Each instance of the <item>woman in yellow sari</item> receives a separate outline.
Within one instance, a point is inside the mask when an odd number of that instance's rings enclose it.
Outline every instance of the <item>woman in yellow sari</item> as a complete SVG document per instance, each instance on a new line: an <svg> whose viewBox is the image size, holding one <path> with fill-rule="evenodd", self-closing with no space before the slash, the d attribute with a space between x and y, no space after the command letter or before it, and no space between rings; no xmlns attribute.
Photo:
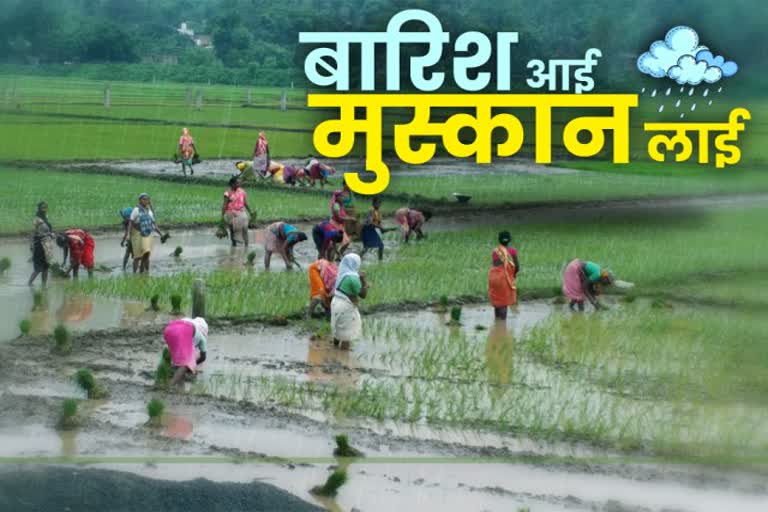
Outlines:
<svg viewBox="0 0 768 512"><path fill-rule="evenodd" d="M503 320L507 318L508 307L517 304L516 276L520 268L517 252L514 247L508 247L512 237L509 232L499 232L499 243L492 255L492 265L490 269L488 278L489 298L497 319Z"/></svg>

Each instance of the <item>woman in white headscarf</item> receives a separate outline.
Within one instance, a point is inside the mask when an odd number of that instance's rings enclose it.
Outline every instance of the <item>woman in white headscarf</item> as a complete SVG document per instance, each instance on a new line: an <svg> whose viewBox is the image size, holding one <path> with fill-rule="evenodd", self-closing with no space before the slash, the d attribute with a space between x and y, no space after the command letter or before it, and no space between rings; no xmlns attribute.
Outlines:
<svg viewBox="0 0 768 512"><path fill-rule="evenodd" d="M201 317L185 318L174 320L167 325L164 331L164 338L168 346L171 357L171 363L175 370L171 385L178 385L188 372L194 374L198 365L202 364L206 359L207 348L208 326L207 322Z"/></svg>
<svg viewBox="0 0 768 512"><path fill-rule="evenodd" d="M351 342L359 337L362 333L362 320L357 306L359 299L363 299L367 296L368 284L365 278L365 274L359 271L361 260L357 254L348 254L341 260L335 285L335 290L331 305L331 327L335 345L343 349L349 349Z"/></svg>

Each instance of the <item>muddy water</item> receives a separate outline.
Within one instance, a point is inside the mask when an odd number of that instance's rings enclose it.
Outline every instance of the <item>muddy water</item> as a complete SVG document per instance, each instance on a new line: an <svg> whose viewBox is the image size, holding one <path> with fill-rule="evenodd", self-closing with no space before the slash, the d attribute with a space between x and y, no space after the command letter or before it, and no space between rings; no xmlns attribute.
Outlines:
<svg viewBox="0 0 768 512"><path fill-rule="evenodd" d="M182 175L180 165L170 161L154 160L138 160L136 161L114 161L62 163L57 166L62 169L104 169L143 175ZM409 178L461 175L478 168L477 164L449 159L435 159L428 165L413 166L405 164L392 166L392 175L407 174ZM510 159L482 167L483 174L535 174L539 175L592 174L584 171L540 165L526 159ZM236 159L214 159L204 161L194 167L196 176L220 178L227 178L239 172L235 167ZM339 172L348 171L358 171L366 167L363 161L352 159L329 160ZM285 165L304 166L306 159L289 159L279 160Z"/></svg>

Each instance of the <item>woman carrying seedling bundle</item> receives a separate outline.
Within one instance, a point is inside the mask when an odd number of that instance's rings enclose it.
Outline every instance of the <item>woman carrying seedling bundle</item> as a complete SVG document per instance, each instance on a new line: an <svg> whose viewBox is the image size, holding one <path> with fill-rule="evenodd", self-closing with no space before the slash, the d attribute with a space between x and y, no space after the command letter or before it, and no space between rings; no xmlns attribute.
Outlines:
<svg viewBox="0 0 768 512"><path fill-rule="evenodd" d="M265 241L265 269L269 270L272 253L278 253L285 262L287 270L291 270L294 264L300 268L300 266L294 257L293 250L296 244L307 239L306 234L300 231L295 227L284 222L276 222L268 226L266 230Z"/></svg>
<svg viewBox="0 0 768 512"><path fill-rule="evenodd" d="M132 211L121 243L124 247L130 236L131 249L133 253L133 272L148 273L150 265L150 258L153 242L153 233L156 232L161 238L162 244L169 238L169 234L162 234L155 221L155 218L149 195L143 192L139 197L138 204Z"/></svg>
<svg viewBox="0 0 768 512"><path fill-rule="evenodd" d="M403 242L407 243L412 233L416 233L417 241L425 237L422 231L423 224L431 219L432 215L431 211L427 210L421 211L415 209L405 208L401 208L396 211L395 216L395 220L400 226L401 233Z"/></svg>
<svg viewBox="0 0 768 512"><path fill-rule="evenodd" d="M195 174L192 166L196 150L193 137L191 135L187 127L183 128L178 147L183 174L186 175L186 167L188 166L190 170L190 175Z"/></svg>
<svg viewBox="0 0 768 512"><path fill-rule="evenodd" d="M318 259L309 266L308 271L310 290L310 302L307 314L308 318L314 316L317 306L321 304L327 316L330 316L331 298L333 294L336 278L338 274L338 268L334 262L324 259Z"/></svg>
<svg viewBox="0 0 768 512"><path fill-rule="evenodd" d="M95 241L89 233L81 229L70 229L58 234L56 239L57 245L63 249L63 254L62 267L66 264L67 257L69 256L70 262L70 269L75 280L79 277L79 268L81 264L87 270L89 277L93 277L94 262Z"/></svg>
<svg viewBox="0 0 768 512"><path fill-rule="evenodd" d="M187 373L195 374L198 366L206 360L207 348L208 326L206 321L202 317L192 318L184 318L172 321L167 325L164 331L164 338L171 354L171 363L175 369L174 375L171 381L171 386L178 385Z"/></svg>
<svg viewBox="0 0 768 512"><path fill-rule="evenodd" d="M29 286L32 286L36 278L40 273L43 287L47 285L48 271L53 260L53 231L47 217L48 209L48 205L44 201L37 204L37 210L33 222L33 234L30 249L32 253L33 271L29 280Z"/></svg>
<svg viewBox="0 0 768 512"><path fill-rule="evenodd" d="M563 282L562 289L563 293L569 301L570 310L575 310L584 311L584 303L588 300L597 310L605 308L598 300L602 287L612 285L614 281L612 273L593 262L574 259L565 268L562 277Z"/></svg>
<svg viewBox="0 0 768 512"><path fill-rule="evenodd" d="M342 260L339 266L338 273L335 284L334 293L331 303L331 326L334 344L345 350L349 349L352 341L360 337L362 333L362 321L357 305L360 299L366 299L368 286L364 273L360 272L361 258L356 254L347 254Z"/></svg>
<svg viewBox="0 0 768 512"><path fill-rule="evenodd" d="M232 246L235 247L238 242L243 243L246 248L248 247L248 229L250 221L253 215L247 201L247 194L240 186L240 179L237 177L232 177L229 181L230 189L224 192L224 196L222 208L222 218L229 230Z"/></svg>
<svg viewBox="0 0 768 512"><path fill-rule="evenodd" d="M517 304L516 276L520 268L516 248L508 246L512 238L509 232L504 231L499 234L498 238L499 244L493 252L492 257L492 265L489 271L488 280L489 299L494 309L495 318L500 320L507 319L508 307Z"/></svg>

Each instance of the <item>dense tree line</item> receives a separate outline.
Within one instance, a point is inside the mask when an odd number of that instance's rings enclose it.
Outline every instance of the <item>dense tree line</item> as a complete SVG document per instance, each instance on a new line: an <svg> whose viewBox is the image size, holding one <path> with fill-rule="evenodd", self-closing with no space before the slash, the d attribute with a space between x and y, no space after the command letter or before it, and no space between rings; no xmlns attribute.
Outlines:
<svg viewBox="0 0 768 512"><path fill-rule="evenodd" d="M49 0L0 0L0 61L19 64L104 63L150 62L164 56L173 56L179 65L197 69L211 68L256 77L265 70L281 70L287 76L301 77L304 51L297 43L299 31L383 30L390 17L403 8L425 8L438 15L446 30L455 33L474 29L488 33L515 30L522 34L515 54L520 63L531 58L576 58L592 45L602 49L604 57L598 69L602 82L621 83L634 65L634 61L652 40L662 38L666 29L678 24L692 25L713 49L740 63L746 78L761 79L758 70L767 63L763 30L768 24L768 12L760 0L676 0L649 0L645 2L626 0L409 0ZM174 30L184 20L197 32L212 35L214 48L205 50Z"/></svg>

